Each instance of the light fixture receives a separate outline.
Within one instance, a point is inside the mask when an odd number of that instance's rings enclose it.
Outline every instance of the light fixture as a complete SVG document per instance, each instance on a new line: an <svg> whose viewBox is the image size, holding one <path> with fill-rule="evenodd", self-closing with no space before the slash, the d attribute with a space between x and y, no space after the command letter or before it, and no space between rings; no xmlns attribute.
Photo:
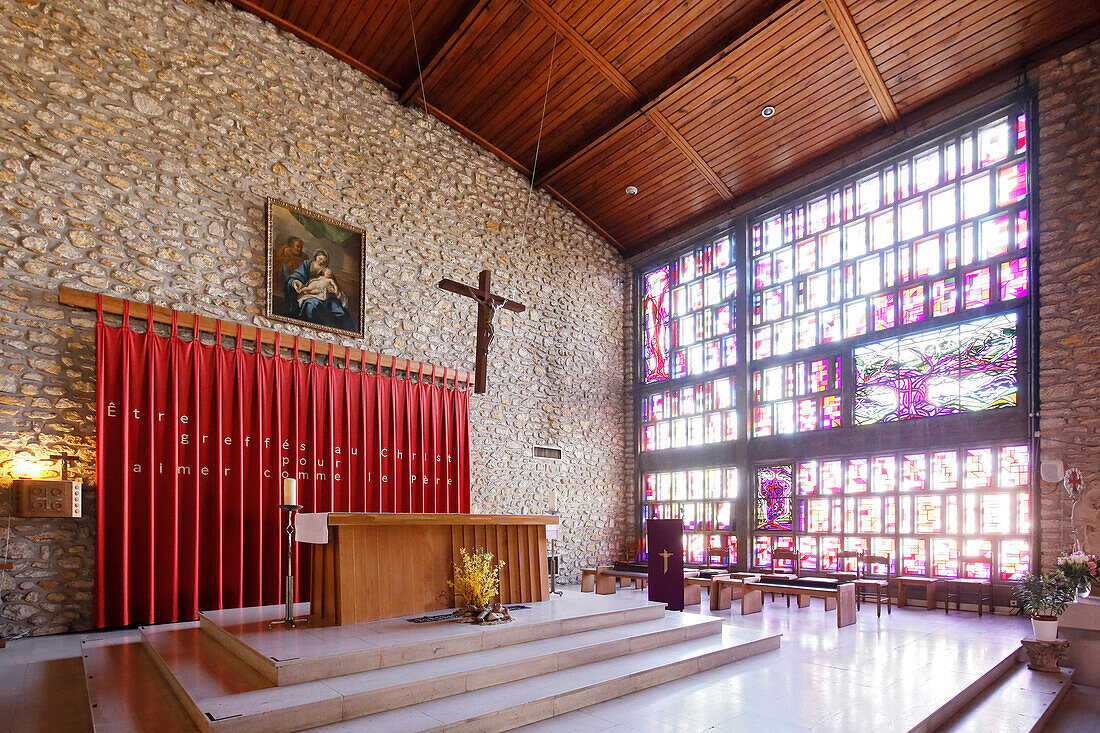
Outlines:
<svg viewBox="0 0 1100 733"><path fill-rule="evenodd" d="M44 468L38 461L33 458L20 457L15 460L11 470L15 477L23 479L38 479L44 474Z"/></svg>
<svg viewBox="0 0 1100 733"><path fill-rule="evenodd" d="M638 194L638 189L635 185L630 185L626 187L625 192L628 196L634 196Z"/></svg>
<svg viewBox="0 0 1100 733"><path fill-rule="evenodd" d="M761 113L762 117L766 118L770 118L774 115L776 111L775 107L771 105L768 105L762 108Z"/></svg>

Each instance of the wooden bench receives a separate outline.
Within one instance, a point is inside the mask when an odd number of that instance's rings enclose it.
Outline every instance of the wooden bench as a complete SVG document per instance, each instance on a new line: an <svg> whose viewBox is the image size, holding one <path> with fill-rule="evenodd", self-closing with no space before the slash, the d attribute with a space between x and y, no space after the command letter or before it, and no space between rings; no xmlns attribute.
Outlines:
<svg viewBox="0 0 1100 733"><path fill-rule="evenodd" d="M598 565L594 567L582 569L582 592L594 592L598 594L614 594L619 581L626 579L632 582L635 589L643 589L647 587L648 577L648 566L643 563L616 562L611 565ZM698 576L700 571L691 569L684 569L685 578Z"/></svg>
<svg viewBox="0 0 1100 733"><path fill-rule="evenodd" d="M713 611L730 609L734 598L740 599L743 595L743 585L746 580L756 580L760 578L759 574L745 573L732 573L716 580L710 591L710 609Z"/></svg>
<svg viewBox="0 0 1100 733"><path fill-rule="evenodd" d="M620 583L628 581L633 583L634 589L641 589L646 587L648 579L648 568L645 563L615 562L611 564L601 564L588 568L582 568L581 587L581 592L594 592L603 595L614 594Z"/></svg>
<svg viewBox="0 0 1100 733"><path fill-rule="evenodd" d="M937 589L940 579L921 576L897 576L895 579L898 585L897 607L902 608L906 606L908 601L907 594L909 587L923 587L925 591L925 605L927 610L932 610L936 608Z"/></svg>
<svg viewBox="0 0 1100 733"><path fill-rule="evenodd" d="M598 577L602 570L611 568L611 565L595 565L597 566L586 568L582 568L581 573L581 592L594 592L596 589L596 582Z"/></svg>
<svg viewBox="0 0 1100 733"><path fill-rule="evenodd" d="M800 609L809 606L811 598L824 598L826 611L837 609L837 624L839 628L854 624L856 619L855 587L853 583L828 582L824 579L801 578L792 580L765 577L757 580L744 579L743 584L743 593L741 601L742 615L761 612L763 605L763 596L765 592L797 597L797 604Z"/></svg>
<svg viewBox="0 0 1100 733"><path fill-rule="evenodd" d="M701 588L706 587L711 600L711 607L714 611L714 599L718 581L729 578L728 573L711 573L706 575L686 576L689 571L685 570L685 577L684 602L685 606L701 604Z"/></svg>

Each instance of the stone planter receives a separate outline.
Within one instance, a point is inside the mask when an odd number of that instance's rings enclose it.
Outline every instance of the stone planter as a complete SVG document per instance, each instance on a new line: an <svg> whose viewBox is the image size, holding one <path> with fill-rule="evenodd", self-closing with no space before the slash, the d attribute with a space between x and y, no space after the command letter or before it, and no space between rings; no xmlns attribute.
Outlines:
<svg viewBox="0 0 1100 733"><path fill-rule="evenodd" d="M1057 617L1032 617L1033 634L1036 639L1042 641L1054 641L1057 639L1058 625L1058 621Z"/></svg>

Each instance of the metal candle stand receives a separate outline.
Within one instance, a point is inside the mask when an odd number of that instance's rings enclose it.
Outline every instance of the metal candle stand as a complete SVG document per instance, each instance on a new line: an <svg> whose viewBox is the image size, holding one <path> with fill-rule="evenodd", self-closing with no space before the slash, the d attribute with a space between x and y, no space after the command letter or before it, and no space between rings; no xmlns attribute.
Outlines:
<svg viewBox="0 0 1100 733"><path fill-rule="evenodd" d="M302 509L303 505L293 504L283 504L278 507L288 513L288 522L286 526L287 544L287 573L285 577L285 592L286 596L284 618L269 623L269 628L279 624L286 624L293 628L299 623L308 623L308 618L294 618L295 579L293 568L294 524L294 513Z"/></svg>
<svg viewBox="0 0 1100 733"><path fill-rule="evenodd" d="M562 596L563 592L556 589L556 577L558 569L558 557L556 551L556 542L560 524L548 525L547 530L548 538L550 543L548 563L550 584L550 594ZM549 511L548 514L555 516L559 516L559 512L555 511Z"/></svg>

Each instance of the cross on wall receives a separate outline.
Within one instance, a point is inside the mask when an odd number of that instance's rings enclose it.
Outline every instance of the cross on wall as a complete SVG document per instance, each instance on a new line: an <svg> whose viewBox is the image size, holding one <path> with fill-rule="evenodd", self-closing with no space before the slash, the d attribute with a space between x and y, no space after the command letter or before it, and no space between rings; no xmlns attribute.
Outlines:
<svg viewBox="0 0 1100 733"><path fill-rule="evenodd" d="M524 312L526 307L522 304L491 292L491 271L486 269L479 272L479 283L477 288L446 278L441 279L438 284L438 288L474 299L478 303L475 351L475 383L474 392L479 394L486 392L487 359L489 346L494 338L494 320L497 307L518 313Z"/></svg>

